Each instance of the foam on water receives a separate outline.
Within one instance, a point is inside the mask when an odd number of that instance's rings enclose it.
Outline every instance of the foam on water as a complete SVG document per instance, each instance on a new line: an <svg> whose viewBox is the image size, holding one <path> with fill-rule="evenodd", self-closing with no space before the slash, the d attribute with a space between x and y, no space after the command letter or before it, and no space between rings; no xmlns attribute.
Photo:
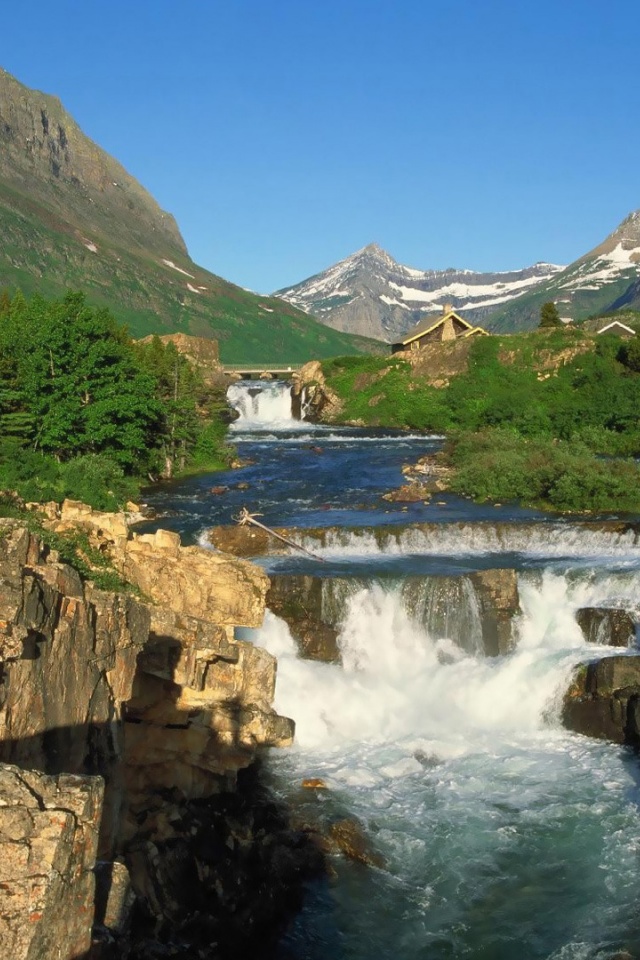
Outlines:
<svg viewBox="0 0 640 960"><path fill-rule="evenodd" d="M324 543L320 545L311 537L306 537L303 544L323 556L330 557L406 555L482 556L509 553L552 558L561 557L627 558L632 561L640 561L640 535L633 529L618 531L558 523L519 524L463 523L417 525L412 528L365 530L333 529L327 532Z"/></svg>
<svg viewBox="0 0 640 960"><path fill-rule="evenodd" d="M300 660L286 624L269 613L258 641L278 657L279 667L276 709L296 719L298 750L310 747L330 750L341 741L384 743L418 735L440 743L444 750L471 742L470 732L485 741L503 734L541 729L544 712L563 687L572 668L586 648L576 623L569 632L563 619L551 620L542 594L553 594L559 577L547 576L537 585L532 581L524 592L525 614L521 623L522 640L513 656L490 659L463 654L464 637L430 637L422 622L408 615L401 585L387 589L381 583L361 589L349 598L339 640L343 661L342 668ZM456 657L450 657L451 642L460 643Z"/></svg>
<svg viewBox="0 0 640 960"><path fill-rule="evenodd" d="M518 648L511 655L488 660L465 653L463 638L433 636L407 611L402 586L365 585L348 598L340 633L343 667L299 660L286 624L269 613L258 640L278 657L277 710L296 719L296 745L288 755L279 755L275 762L287 777L322 776L331 787L328 803L343 804L368 828L387 860L387 870L351 877L338 902L318 901L289 939L293 955L320 960L336 955L367 959L397 955L406 958L466 956L502 960L610 956L602 945L631 945L640 873L637 858L640 840L635 784L625 757L609 745L570 735L558 726L560 700L575 664L603 651L586 644L573 616L577 607L615 601L630 606L638 596L640 574L545 573L520 576L521 607ZM344 952L337 954L328 932L336 924Z"/></svg>

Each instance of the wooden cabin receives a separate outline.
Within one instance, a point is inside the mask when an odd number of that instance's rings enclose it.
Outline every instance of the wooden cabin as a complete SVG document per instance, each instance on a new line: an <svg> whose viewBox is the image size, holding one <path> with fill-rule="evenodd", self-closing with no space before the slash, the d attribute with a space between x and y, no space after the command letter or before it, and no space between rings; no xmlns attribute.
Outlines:
<svg viewBox="0 0 640 960"><path fill-rule="evenodd" d="M401 341L392 344L392 353L418 350L423 346L432 343L449 341L466 338L477 335L489 335L487 331L480 327L475 327L457 313L449 303L443 307L442 313L428 316L406 334Z"/></svg>

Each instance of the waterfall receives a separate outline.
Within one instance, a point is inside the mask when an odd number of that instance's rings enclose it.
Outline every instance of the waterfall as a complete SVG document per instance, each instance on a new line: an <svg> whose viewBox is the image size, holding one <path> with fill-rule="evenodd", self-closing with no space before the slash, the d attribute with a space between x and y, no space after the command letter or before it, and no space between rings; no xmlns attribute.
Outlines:
<svg viewBox="0 0 640 960"><path fill-rule="evenodd" d="M232 427L245 430L251 424L274 427L290 425L294 420L292 410L291 383L284 381L276 380L274 381L240 381L231 385L227 392L228 403L239 413L239 418Z"/></svg>
<svg viewBox="0 0 640 960"><path fill-rule="evenodd" d="M479 658L432 633L423 616L454 597L445 577L427 602L415 602L415 585L369 583L347 598L340 633L343 666L298 660L286 624L269 613L258 640L279 658L275 708L296 719L296 743L288 757L276 760L299 802L302 777L321 777L329 789L307 799L305 811L311 822L343 815L345 804L386 860L387 870L344 876L347 869L338 864L342 910L336 921L334 900L317 895L308 924L292 942L291 956L325 960L336 955L331 934L336 924L346 955L361 960L398 953L405 959L496 956L506 960L522 955L542 960L594 960L614 955L601 944L625 945L636 928L639 833L634 783L624 754L604 743L566 734L558 722L561 698L576 664L606 651L585 643L574 617L576 608L616 597L629 603L637 594L638 574L527 572L520 575L521 617L518 646L510 655ZM315 952L306 949L309 942L323 945Z"/></svg>
<svg viewBox="0 0 640 960"><path fill-rule="evenodd" d="M598 650L585 642L575 618L575 609L614 597L626 607L637 605L638 573L577 576L547 572L521 574L519 585L522 609L517 650L508 656L487 659L475 653L481 649L481 622L473 587L468 578L414 578L398 583L373 582L354 591L332 590L334 597L341 592L339 636L343 667L300 660L286 624L269 612L258 641L279 658L276 709L297 719L297 741L301 746L330 747L335 740L364 739L387 741L418 733L437 739L472 739L473 733L490 734L540 729L576 663Z"/></svg>
<svg viewBox="0 0 640 960"><path fill-rule="evenodd" d="M640 532L635 527L616 529L614 525L587 521L580 523L490 523L486 522L416 523L409 527L335 528L305 532L301 540L305 547L326 557L362 557L422 555L472 557L507 554L554 559L581 557L636 562L640 559Z"/></svg>
<svg viewBox="0 0 640 960"><path fill-rule="evenodd" d="M327 749L345 741L389 742L417 736L439 743L439 750L456 750L478 738L540 730L551 704L564 688L573 667L588 650L574 621L568 630L571 610L584 599L587 589L573 589L560 577L531 582L524 591L527 604L521 629L523 641L513 654L489 660L466 653L478 640L452 635L451 623L447 634L431 633L428 625L435 602L440 617L445 609L444 599L451 585L445 577L422 605L422 610L416 610L415 589L374 584L348 597L339 637L343 667L298 660L286 623L269 614L258 641L279 658L276 709L297 719L297 742L300 748ZM560 581L564 582L564 617L557 603L552 623L547 600L557 598ZM458 621L458 628L477 629L472 606Z"/></svg>
<svg viewBox="0 0 640 960"><path fill-rule="evenodd" d="M299 618L301 609L304 617L335 628L345 623L349 617L352 598L362 591L370 591L377 584L381 590L399 590L401 602L409 618L422 626L430 637L440 640L447 640L469 654L484 656L485 650L480 602L470 576L419 576L396 580L379 581L375 578L349 577L320 577L271 574L272 585L268 605L275 614L289 608L289 615L283 614L290 624Z"/></svg>
<svg viewBox="0 0 640 960"><path fill-rule="evenodd" d="M473 584L469 576L461 577L444 577L410 578L404 581L402 592L406 608L417 621L422 623L430 637L450 640L469 654L482 656L484 652L482 621L479 601Z"/></svg>

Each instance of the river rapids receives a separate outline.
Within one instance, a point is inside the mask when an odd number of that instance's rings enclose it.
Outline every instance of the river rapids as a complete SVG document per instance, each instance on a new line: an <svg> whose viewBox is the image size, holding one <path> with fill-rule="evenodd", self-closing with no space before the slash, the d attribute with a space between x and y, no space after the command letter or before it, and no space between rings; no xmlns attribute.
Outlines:
<svg viewBox="0 0 640 960"><path fill-rule="evenodd" d="M161 522L204 544L206 527L228 522L241 505L262 513L268 524L309 528L310 543L325 563L295 554L258 559L268 571L341 580L326 592L332 599L342 663L322 663L301 659L287 624L269 611L262 628L247 634L279 658L275 709L296 720L296 743L290 751L273 753L268 762L273 785L312 825L346 817L356 819L384 865L370 868L335 858L335 876L310 888L305 909L280 945L280 960L458 960L599 960L640 955L640 827L638 758L627 749L567 733L560 724L561 700L576 664L612 652L586 643L574 614L584 606L624 607L640 619L640 538L632 532L599 529L507 505L497 508L443 495L440 501L403 507L380 500L382 493L402 484L401 465L439 447L440 438L318 427L292 419L288 384L240 383L231 388L230 399L241 415L231 429L240 454L254 462L244 471L188 480L164 489L152 502L169 516ZM490 569L516 570L520 608L513 624L514 650L502 656L486 657L481 644L481 616L472 573ZM321 777L328 790L302 791L301 780ZM225 498L207 495L212 483L230 486Z"/></svg>

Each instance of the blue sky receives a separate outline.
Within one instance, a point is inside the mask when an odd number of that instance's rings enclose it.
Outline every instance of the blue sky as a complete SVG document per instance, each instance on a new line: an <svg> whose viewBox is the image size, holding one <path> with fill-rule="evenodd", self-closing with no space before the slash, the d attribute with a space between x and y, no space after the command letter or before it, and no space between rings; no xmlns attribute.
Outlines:
<svg viewBox="0 0 640 960"><path fill-rule="evenodd" d="M58 95L86 133L121 161L176 218L195 261L235 282L264 293L301 280L374 240L402 263L419 268L511 269L538 261L569 262L600 242L628 212L640 207L640 63L637 53L640 12L639 0L537 0L196 0L34 0L2 7L3 66L27 85Z"/></svg>

